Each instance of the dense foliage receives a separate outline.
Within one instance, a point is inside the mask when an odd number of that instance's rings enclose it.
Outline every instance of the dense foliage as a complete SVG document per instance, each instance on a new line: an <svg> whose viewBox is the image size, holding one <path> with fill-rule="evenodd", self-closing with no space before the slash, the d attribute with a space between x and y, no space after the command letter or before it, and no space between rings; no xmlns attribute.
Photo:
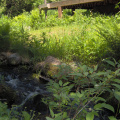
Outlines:
<svg viewBox="0 0 120 120"><path fill-rule="evenodd" d="M117 120L119 118L119 114L120 94L120 88L119 73L120 69L119 68L120 64L115 61L114 62L107 60L104 61L108 63L109 63L114 69L116 65L117 67L115 71L107 70L100 72L102 71L97 71L98 67L99 66L95 66L94 68L89 67L85 65L79 65L79 70L78 68L76 72L69 74L70 76L72 75L77 78L71 83L67 77L66 78L67 81L65 83L60 80L58 81L60 82L54 81L50 81L48 84L48 90L53 93L53 96L51 96L46 99L44 99L44 102L49 105L49 106L51 117L47 117L46 116L47 120L65 120L63 119L70 120L93 120L97 115L101 119ZM108 118L103 115L101 117L100 110L101 112L105 110L106 109L113 111L112 112ZM71 88L73 88L75 84L76 88L77 87L76 91L72 92L71 93ZM104 108L106 108L105 109L101 109ZM104 93L104 98L103 96Z"/></svg>
<svg viewBox="0 0 120 120"><path fill-rule="evenodd" d="M39 5L44 3L44 0L1 0L0 3L0 14L4 13L5 14L9 15L10 16L14 16L24 12L25 11L31 11L34 7L38 7ZM60 0L46 0L48 4L49 3L51 2L62 1Z"/></svg>

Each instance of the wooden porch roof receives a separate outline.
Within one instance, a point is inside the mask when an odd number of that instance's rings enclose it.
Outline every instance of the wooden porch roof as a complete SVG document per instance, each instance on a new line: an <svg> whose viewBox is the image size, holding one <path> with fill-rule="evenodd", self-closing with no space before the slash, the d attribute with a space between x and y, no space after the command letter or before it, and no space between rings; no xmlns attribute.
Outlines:
<svg viewBox="0 0 120 120"><path fill-rule="evenodd" d="M42 10L47 9L55 9L59 7L59 6L63 8L63 9L66 8L70 9L75 8L75 9L79 8L88 9L95 7L93 6L104 5L111 4L115 4L119 2L119 0L64 0L66 1L62 1L56 2L48 3L40 5L39 4L39 9L44 9Z"/></svg>

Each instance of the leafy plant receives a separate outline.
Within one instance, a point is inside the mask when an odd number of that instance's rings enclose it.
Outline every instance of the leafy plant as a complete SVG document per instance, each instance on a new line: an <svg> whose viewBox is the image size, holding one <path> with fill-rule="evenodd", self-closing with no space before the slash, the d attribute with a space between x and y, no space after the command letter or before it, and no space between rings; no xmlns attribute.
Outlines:
<svg viewBox="0 0 120 120"><path fill-rule="evenodd" d="M22 111L22 113L14 110L14 106L12 109L11 107L11 110L8 109L6 104L1 102L0 103L0 120L19 120L17 119L26 120L33 120L34 118L34 113L32 116L28 113L26 111Z"/></svg>
<svg viewBox="0 0 120 120"><path fill-rule="evenodd" d="M102 27L101 24L99 27L98 25L98 30L99 36L101 36L103 38L104 42L106 45L106 57L114 57L117 61L119 58L119 54L120 48L119 50L120 46L120 38L119 40L120 34L119 35L120 31L119 33L120 30L119 21L115 22L113 18L109 19L107 21L103 21L102 23ZM119 17L118 15L117 18ZM104 29L103 27L104 25Z"/></svg>
<svg viewBox="0 0 120 120"><path fill-rule="evenodd" d="M78 71L69 75L73 75L76 77L75 81L71 83L70 81L65 83L63 83L60 79L58 82L52 81L49 82L47 88L52 94L51 96L46 99L44 99L44 102L49 105L50 113L52 119L49 117L47 117L47 120L58 119L64 120L62 119L82 120L86 119L87 120L93 120L95 116L99 116L99 111L103 110L103 108L113 112L113 116L110 116L109 119L116 119L119 113L120 96L119 91L120 93L120 83L119 78L120 74L119 73L120 69L119 68L120 64L117 64L117 69L115 69L115 71L108 70L101 72L102 71L97 71L97 65L93 68L88 67L85 65L81 65L79 66L79 70L76 70ZM114 104L112 104L108 101L115 99L116 99L118 104L117 109L116 109ZM105 61L114 67L116 66L116 62L117 61L113 62L109 60ZM71 91L74 85L79 87L74 87L75 91L73 92ZM106 98L102 94L107 94Z"/></svg>
<svg viewBox="0 0 120 120"><path fill-rule="evenodd" d="M9 20L7 16L2 16L0 22L0 51L7 51L10 47L10 27Z"/></svg>

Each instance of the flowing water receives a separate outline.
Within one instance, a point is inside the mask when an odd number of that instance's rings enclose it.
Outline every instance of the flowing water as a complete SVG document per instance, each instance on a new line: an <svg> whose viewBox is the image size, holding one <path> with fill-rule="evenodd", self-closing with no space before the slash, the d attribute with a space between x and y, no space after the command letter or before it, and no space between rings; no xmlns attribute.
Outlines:
<svg viewBox="0 0 120 120"><path fill-rule="evenodd" d="M15 91L16 95L18 99L10 105L19 105L14 107L14 110L21 110L21 111L25 109L26 106L27 111L31 110L42 113L46 114L47 110L47 108L45 104L41 102L42 97L47 96L45 95L49 95L49 92L46 91L45 84L41 84L37 81L35 80L31 77L31 73L29 72L24 73L16 72L18 71L14 69L16 68L3 68L5 69L0 69L0 84L4 84L9 87L14 91Z"/></svg>

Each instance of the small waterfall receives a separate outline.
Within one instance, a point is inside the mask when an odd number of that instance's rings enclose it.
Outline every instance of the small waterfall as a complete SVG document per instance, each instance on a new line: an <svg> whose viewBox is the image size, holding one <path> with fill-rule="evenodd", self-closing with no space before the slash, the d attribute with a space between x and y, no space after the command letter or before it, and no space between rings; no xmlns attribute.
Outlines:
<svg viewBox="0 0 120 120"><path fill-rule="evenodd" d="M19 80L17 79L12 79L6 82L6 83L10 84L12 87L16 89L18 85Z"/></svg>
<svg viewBox="0 0 120 120"><path fill-rule="evenodd" d="M31 73L29 73L21 75L13 73L12 74L12 70L8 71L3 71L5 70L1 71L0 70L0 82L2 83L1 81L4 81L5 85L10 87L17 95L17 100L15 100L15 103L10 104L13 105L12 111L16 110L14 111L20 111L24 109L24 107L26 107L31 110L33 107L33 110L36 110L36 107L43 106L40 109L44 108L43 105L44 103L41 102L41 96L43 96L47 94L48 96L49 92L46 91L45 84L40 84L35 81L31 78L30 77ZM37 102L34 102L34 98L36 101L36 96L37 98ZM39 112L38 110L37 112Z"/></svg>
<svg viewBox="0 0 120 120"><path fill-rule="evenodd" d="M22 109L22 108L28 100L29 100L40 94L41 93L36 92L32 92L24 99L26 100L23 100L21 104L16 107L12 108L13 109L15 110Z"/></svg>
<svg viewBox="0 0 120 120"><path fill-rule="evenodd" d="M27 101L30 99L31 99L40 94L41 93L35 92L33 92L29 94L26 98L20 105L21 106L23 106L26 102Z"/></svg>

